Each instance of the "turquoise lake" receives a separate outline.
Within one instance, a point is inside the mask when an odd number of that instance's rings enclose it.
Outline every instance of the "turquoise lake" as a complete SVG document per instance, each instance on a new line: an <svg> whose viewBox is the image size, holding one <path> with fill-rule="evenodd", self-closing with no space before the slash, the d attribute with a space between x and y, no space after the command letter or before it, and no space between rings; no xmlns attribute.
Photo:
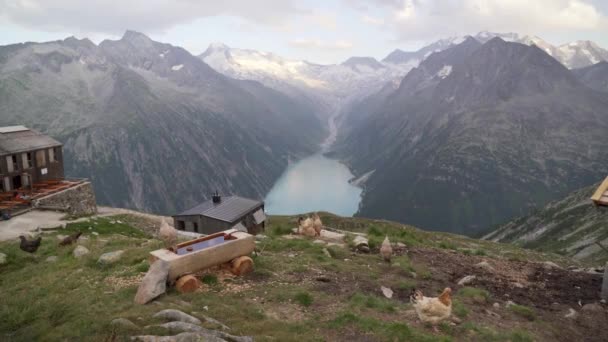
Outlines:
<svg viewBox="0 0 608 342"><path fill-rule="evenodd" d="M349 169L338 161L326 157L321 154L315 154L290 165L277 181L265 199L265 208L268 214L289 215L317 211L325 211L344 216L352 216L358 209L362 190L348 182L353 176Z"/></svg>

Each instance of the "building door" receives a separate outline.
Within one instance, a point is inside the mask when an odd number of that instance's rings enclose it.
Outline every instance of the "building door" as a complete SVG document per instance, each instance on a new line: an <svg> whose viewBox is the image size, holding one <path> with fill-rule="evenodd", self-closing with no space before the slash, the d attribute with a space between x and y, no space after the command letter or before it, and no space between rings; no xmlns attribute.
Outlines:
<svg viewBox="0 0 608 342"><path fill-rule="evenodd" d="M18 176L14 176L13 179L13 189L18 189L22 187L21 175Z"/></svg>
<svg viewBox="0 0 608 342"><path fill-rule="evenodd" d="M26 173L25 173L21 175L21 180L23 187L27 188L30 187L30 175Z"/></svg>

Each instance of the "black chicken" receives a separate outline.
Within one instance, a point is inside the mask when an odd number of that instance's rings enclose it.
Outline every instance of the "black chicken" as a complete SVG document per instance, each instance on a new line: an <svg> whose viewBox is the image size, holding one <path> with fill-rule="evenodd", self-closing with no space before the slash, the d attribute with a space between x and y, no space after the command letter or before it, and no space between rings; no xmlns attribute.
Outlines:
<svg viewBox="0 0 608 342"><path fill-rule="evenodd" d="M27 252L32 253L36 252L39 247L40 246L42 237L40 235L37 239L31 240L27 240L24 235L19 236L19 237L21 241L20 244L20 249Z"/></svg>
<svg viewBox="0 0 608 342"><path fill-rule="evenodd" d="M77 232L73 234L64 238L59 244L60 246L64 246L72 244L72 243L76 242L82 233L83 232Z"/></svg>

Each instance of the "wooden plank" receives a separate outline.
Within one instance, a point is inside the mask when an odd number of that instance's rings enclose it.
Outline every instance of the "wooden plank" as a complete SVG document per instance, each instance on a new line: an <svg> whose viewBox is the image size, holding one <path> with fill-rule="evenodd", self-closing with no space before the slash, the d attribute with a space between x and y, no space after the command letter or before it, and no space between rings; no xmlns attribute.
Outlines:
<svg viewBox="0 0 608 342"><path fill-rule="evenodd" d="M168 279L172 282L181 276L202 270L229 262L235 258L241 256L249 255L255 249L255 241L252 235L242 232L236 232L229 235L235 238L218 245L183 255L178 255L167 249L162 249L151 252L151 260L160 259L167 261L170 265L169 275Z"/></svg>
<svg viewBox="0 0 608 342"><path fill-rule="evenodd" d="M608 177L606 177L606 179L602 182L593 195L592 194L591 200L595 201L599 201L603 194L607 191L608 191Z"/></svg>

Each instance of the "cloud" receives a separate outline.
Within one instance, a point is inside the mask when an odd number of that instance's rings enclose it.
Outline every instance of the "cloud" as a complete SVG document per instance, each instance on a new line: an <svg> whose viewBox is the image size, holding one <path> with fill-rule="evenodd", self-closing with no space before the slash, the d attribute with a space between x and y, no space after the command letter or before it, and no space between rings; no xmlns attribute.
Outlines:
<svg viewBox="0 0 608 342"><path fill-rule="evenodd" d="M354 46L351 42L342 40L332 41L327 41L315 39L298 39L290 41L289 45L296 48L308 48L321 49L328 50L326 49L337 50L345 50L350 49Z"/></svg>
<svg viewBox="0 0 608 342"><path fill-rule="evenodd" d="M384 6L389 12L387 25L395 34L399 40L410 40L433 39L440 37L474 33L483 30L487 30L504 32L508 31L540 34L552 32L567 32L571 30L601 30L608 22L605 14L601 13L591 1L581 0L465 0L460 1L452 0L445 1L433 0L375 0L376 4Z"/></svg>
<svg viewBox="0 0 608 342"><path fill-rule="evenodd" d="M201 18L223 15L240 17L258 24L276 26L284 25L294 15L310 14L309 11L298 6L291 0L264 0L250 1L228 0L134 0L126 1L104 0L0 0L0 18L23 27L46 30L116 34L121 34L126 28L149 32L161 32L181 24L185 24Z"/></svg>
<svg viewBox="0 0 608 342"><path fill-rule="evenodd" d="M385 24L384 19L380 18L373 17L368 15L364 15L360 18L363 23L375 26L381 26Z"/></svg>

